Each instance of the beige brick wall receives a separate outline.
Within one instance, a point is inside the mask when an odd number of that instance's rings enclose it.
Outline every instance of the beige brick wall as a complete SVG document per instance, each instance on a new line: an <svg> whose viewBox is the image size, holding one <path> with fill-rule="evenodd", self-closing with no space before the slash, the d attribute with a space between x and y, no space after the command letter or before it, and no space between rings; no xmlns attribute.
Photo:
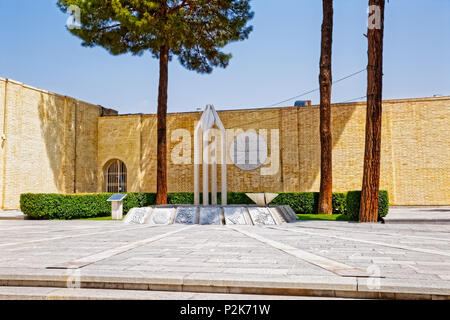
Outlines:
<svg viewBox="0 0 450 320"><path fill-rule="evenodd" d="M118 159L124 162L127 167L127 171L128 191L140 192L141 188L141 139L142 117L139 115L126 116L107 118L110 120L116 118L115 121L105 125L105 121L98 121L99 134L98 137L99 141L98 146L98 163L99 181L97 187L97 191L104 189L103 172L108 161L114 159Z"/></svg>
<svg viewBox="0 0 450 320"><path fill-rule="evenodd" d="M441 204L450 204L450 103L448 99L440 99L438 100L419 100L410 102L406 101L398 105L392 104L388 105L388 109L392 115L391 119L392 133L392 157L394 161L392 190L395 190L395 201L399 203L418 204L422 203Z"/></svg>
<svg viewBox="0 0 450 320"><path fill-rule="evenodd" d="M4 195L6 191L4 187L6 184L6 179L4 169L4 163L6 160L6 141L0 140L0 208L3 208ZM4 133L6 129L5 127L6 123L5 118L5 110L6 112L5 106L6 98L5 93L6 85L6 81L0 81L0 137Z"/></svg>
<svg viewBox="0 0 450 320"><path fill-rule="evenodd" d="M128 168L128 191L156 192L156 115L100 116L115 114L115 111L103 108L0 78L0 135L5 131L7 140L0 145L0 209L18 209L20 194L25 192L86 193L104 191L103 171L108 161L120 158ZM383 102L381 188L389 190L392 205L450 205L450 97L419 99L393 100ZM274 175L261 175L261 169L243 171L234 165L228 155L228 190L233 191L262 192L287 192L318 191L320 181L319 106L226 111L218 112L226 129L254 130L265 137L269 148L269 158L274 155L279 161L279 169ZM361 189L365 126L365 103L339 104L332 107L333 161L333 174L334 192ZM176 164L171 161L172 149L182 153L177 136L172 142L172 135L176 129L188 129L191 141L189 154L193 162L193 129L201 114L193 113L168 114L168 192L193 192L193 164ZM280 150L278 155L272 145L276 136L279 140ZM228 151L234 136L228 136ZM263 167L271 167L268 159Z"/></svg>
<svg viewBox="0 0 450 320"><path fill-rule="evenodd" d="M1 147L0 172L1 176L0 195L0 209L15 209L19 207L20 194L30 192L62 193L83 192L95 192L98 188L97 158L98 126L97 119L101 112L101 108L81 101L33 88L11 80L7 81L0 78L0 133L6 131L7 140ZM6 114L6 128L2 128Z"/></svg>
<svg viewBox="0 0 450 320"><path fill-rule="evenodd" d="M450 163L450 97L384 101L383 109L381 188L389 191L392 205L450 205ZM244 172L232 164L228 164L228 190L233 191L259 192L263 191L286 192L318 191L320 182L319 106L296 108L258 109L218 112L226 129L243 129L268 130L269 155L271 151L270 129L278 129L280 145L280 169L276 174L268 176L260 175L260 169ZM129 177L129 191L156 192L156 119L154 115L132 116L99 118L99 173L103 170L106 162L113 158L119 158L127 164ZM365 126L365 103L352 103L332 106L333 154L333 175L334 191L356 190L361 188L363 165ZM200 113L179 113L168 115L168 192L193 192L193 165L173 164L170 159L171 151L180 141L171 142L172 131L180 128L189 129L191 137L191 157L193 161L193 131L195 123L200 117ZM233 140L229 139L228 150Z"/></svg>

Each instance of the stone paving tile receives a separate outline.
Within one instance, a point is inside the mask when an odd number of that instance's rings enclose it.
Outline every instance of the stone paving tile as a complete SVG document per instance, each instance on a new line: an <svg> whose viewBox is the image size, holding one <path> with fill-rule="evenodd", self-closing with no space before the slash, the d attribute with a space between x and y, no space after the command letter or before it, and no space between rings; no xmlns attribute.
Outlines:
<svg viewBox="0 0 450 320"><path fill-rule="evenodd" d="M322 237L324 232L315 236L299 234L295 234L295 237L289 236L284 233L280 235L277 230L266 228L261 228L254 231L271 239L283 242L303 250L308 250L313 253L327 257L357 267L367 268L375 264L380 270L383 276L394 277L399 273L399 278L403 278L401 275L403 265L412 265L419 261L429 261L435 259L445 259L445 257L424 253L412 252L402 249L395 250L391 248L387 254L384 249L385 247L378 245L372 245L364 243L358 246L350 246L351 241L335 239L332 246L332 250L324 249ZM424 266L411 275L419 279L418 273L429 274L431 278L435 278L436 274L444 274L450 273L446 268L434 268ZM371 239L373 236L369 234L364 237ZM334 235L337 233L332 231L328 233ZM356 255L350 253L355 250ZM379 241L379 235L375 238ZM391 235L392 238L397 235Z"/></svg>
<svg viewBox="0 0 450 320"><path fill-rule="evenodd" d="M418 265L422 265L437 266L450 266L450 261L446 262L447 261L420 261L415 263Z"/></svg>
<svg viewBox="0 0 450 320"><path fill-rule="evenodd" d="M30 299L35 300L104 300L217 300L222 301L245 300L330 300L342 300L338 298L307 297L297 296L257 295L233 294L220 294L202 293L180 292L154 291L122 290L100 289L77 289L73 288L67 289L49 288L41 287L35 288L13 287L0 287L0 299L26 300Z"/></svg>
<svg viewBox="0 0 450 320"><path fill-rule="evenodd" d="M436 207L416 207L418 208L410 207L391 207L388 215L385 219L386 223L390 223L397 222L407 223L412 220L418 220L424 222L436 220L442 222L450 223L450 206L441 206L436 211Z"/></svg>
<svg viewBox="0 0 450 320"><path fill-rule="evenodd" d="M194 226L188 230L173 234L142 246L104 259L80 269L81 275L125 277L133 276L171 281L198 280L212 281L219 279L223 281L277 281L286 282L305 281L319 287L325 281L343 286L345 278L260 241L227 227L207 226ZM384 277L383 284L386 288L403 286L407 290L418 290L428 282L436 293L441 280L443 291L450 287L450 257L439 253L450 253L450 226L430 225L402 225L362 224L339 222L308 221L288 224L275 228L242 226L243 229L263 237L334 261L365 270L376 266ZM0 276L67 275L67 270L46 270L49 265L59 264L93 255L180 229L185 226L138 227L133 229L121 223L105 221L0 221ZM432 249L437 253L419 252L406 248ZM391 247L402 244L405 248ZM406 286L407 282L417 283ZM348 238L367 242L355 241Z"/></svg>

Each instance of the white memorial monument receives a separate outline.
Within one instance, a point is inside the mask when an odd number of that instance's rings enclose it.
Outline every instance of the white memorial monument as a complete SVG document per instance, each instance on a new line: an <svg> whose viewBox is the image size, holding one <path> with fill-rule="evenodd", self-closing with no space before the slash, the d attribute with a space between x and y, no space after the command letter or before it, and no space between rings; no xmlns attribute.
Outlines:
<svg viewBox="0 0 450 320"><path fill-rule="evenodd" d="M294 221L297 217L294 211L288 206L267 206L279 194L273 193L249 193L247 194L257 205L227 205L227 146L226 131L216 111L212 105L207 105L194 131L194 205L155 206L146 208L132 208L124 221L128 224L148 224L159 225L182 224L219 225L277 225ZM235 152L230 153L236 158L235 165L241 170L254 170L263 164L266 158L266 153L259 151L268 149L263 140L247 134L233 141L232 147ZM221 206L218 205L217 196L217 165L221 164ZM203 165L202 176L202 184L203 200L201 205L200 200L201 181L200 176L200 165ZM257 151L252 153L255 157L248 155L249 151ZM210 205L209 201L209 190L212 194Z"/></svg>
<svg viewBox="0 0 450 320"><path fill-rule="evenodd" d="M200 205L200 164L203 163L203 182L202 186L203 194L203 206L209 205L209 167L211 167L211 191L212 195L211 200L211 205L217 205L217 173L218 155L220 149L221 165L221 195L222 205L227 205L227 152L226 131L215 109L212 105L207 105L194 131L194 205ZM218 132L213 129L218 129L220 140L220 147L217 135L213 134ZM213 143L209 142L213 137Z"/></svg>

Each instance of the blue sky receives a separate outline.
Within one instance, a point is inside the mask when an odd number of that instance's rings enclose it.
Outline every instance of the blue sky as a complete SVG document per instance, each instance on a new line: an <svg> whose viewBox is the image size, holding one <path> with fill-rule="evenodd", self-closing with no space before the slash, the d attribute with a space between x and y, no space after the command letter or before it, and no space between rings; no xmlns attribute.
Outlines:
<svg viewBox="0 0 450 320"><path fill-rule="evenodd" d="M123 113L156 113L158 78L158 63L149 54L139 57L129 55L111 56L102 48L85 48L80 45L81 41L66 30L65 25L68 16L60 12L54 0L0 0L0 77L13 79L37 87L115 109ZM219 109L265 107L312 89L318 86L320 47L320 30L322 18L321 0L252 0L252 5L255 17L251 22L255 29L247 41L230 44L225 50L234 54L228 69L216 69L211 75L202 75L186 70L174 58L169 67L169 112L195 111L196 107L213 104ZM386 8L384 99L432 96L437 95L450 95L450 0L391 0ZM333 52L333 76L335 80L367 67L367 40L363 35L366 31L367 11L367 0L335 0L335 22ZM333 102L340 102L364 96L366 89L366 75L362 73L333 87ZM301 98L318 102L318 92ZM282 105L293 105L293 100Z"/></svg>

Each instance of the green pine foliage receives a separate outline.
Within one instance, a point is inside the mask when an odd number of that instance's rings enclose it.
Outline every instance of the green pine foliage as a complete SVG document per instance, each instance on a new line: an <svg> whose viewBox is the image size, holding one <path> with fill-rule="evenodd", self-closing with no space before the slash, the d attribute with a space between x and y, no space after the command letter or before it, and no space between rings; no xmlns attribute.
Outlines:
<svg viewBox="0 0 450 320"><path fill-rule="evenodd" d="M229 43L247 39L253 28L246 23L254 17L250 7L250 0L87 0L58 0L57 5L63 13L75 13L76 19L76 28L68 27L69 31L82 40L82 45L88 47L101 46L114 55L129 53L140 56L147 51L160 61L160 76L158 96L158 121L164 122L167 114L167 99L168 63L175 55L185 68L201 73L211 73L215 67L227 68L232 55L222 51ZM158 197L160 203L165 203L167 190L166 170L166 162L161 151L165 149L166 123L159 123L158 138L158 173L157 186L160 193Z"/></svg>
<svg viewBox="0 0 450 320"><path fill-rule="evenodd" d="M80 28L68 29L71 33L82 39L82 45L88 47L101 46L114 55L129 53L140 55L147 51L152 53L155 58L159 58L160 51L163 46L168 46L171 56L178 56L179 61L185 68L202 73L211 73L214 67L227 67L231 58L231 54L222 52L223 48L231 42L247 39L253 28L246 23L254 17L250 7L250 0L150 0L60 0L56 3L62 12L67 13L70 7L74 5L80 8Z"/></svg>

